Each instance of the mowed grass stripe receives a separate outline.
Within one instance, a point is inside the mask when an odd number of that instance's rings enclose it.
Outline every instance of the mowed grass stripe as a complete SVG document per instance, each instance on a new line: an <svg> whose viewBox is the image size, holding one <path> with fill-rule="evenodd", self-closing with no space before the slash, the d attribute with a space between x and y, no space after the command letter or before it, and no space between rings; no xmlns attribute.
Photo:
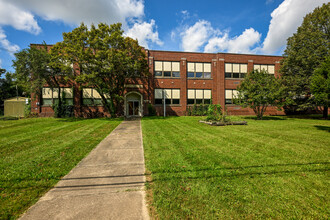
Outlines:
<svg viewBox="0 0 330 220"><path fill-rule="evenodd" d="M65 175L104 138L122 121L119 119L95 119L83 120L67 119L40 118L36 119L26 119L15 121L6 121L4 127L1 123L0 138L10 134L20 134L6 139L7 142L1 140L0 149L0 219L15 219L31 205L35 202L47 191L58 182L59 179ZM6 131L7 127L11 132Z"/></svg>
<svg viewBox="0 0 330 220"><path fill-rule="evenodd" d="M330 138L326 130L316 129L315 125L320 126L330 127L329 122L321 120L295 119L284 117L274 117L274 120L258 121L244 118L237 118L248 120L248 126L238 126L216 127L198 123L199 117L171 117L164 119L155 117L143 119L142 123L147 171L151 172L152 181L147 186L152 190L153 204L160 219L228 219L255 218L259 219L270 218L284 219L291 218L328 218L329 212L326 206L329 202L328 193L329 180L328 176L329 164L329 146Z"/></svg>

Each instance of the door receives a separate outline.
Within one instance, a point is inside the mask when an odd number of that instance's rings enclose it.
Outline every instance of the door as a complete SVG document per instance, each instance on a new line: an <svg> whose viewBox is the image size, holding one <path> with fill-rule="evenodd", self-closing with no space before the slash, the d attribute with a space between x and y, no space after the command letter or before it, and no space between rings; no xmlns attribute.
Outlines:
<svg viewBox="0 0 330 220"><path fill-rule="evenodd" d="M128 101L128 115L137 116L139 116L139 101Z"/></svg>

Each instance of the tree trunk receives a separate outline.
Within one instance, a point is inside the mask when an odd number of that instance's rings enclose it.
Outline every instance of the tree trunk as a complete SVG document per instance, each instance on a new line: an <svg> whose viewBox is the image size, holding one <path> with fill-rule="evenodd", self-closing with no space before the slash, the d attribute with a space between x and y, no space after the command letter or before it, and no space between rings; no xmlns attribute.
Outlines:
<svg viewBox="0 0 330 220"><path fill-rule="evenodd" d="M323 117L324 119L328 119L328 106L324 106L323 109Z"/></svg>

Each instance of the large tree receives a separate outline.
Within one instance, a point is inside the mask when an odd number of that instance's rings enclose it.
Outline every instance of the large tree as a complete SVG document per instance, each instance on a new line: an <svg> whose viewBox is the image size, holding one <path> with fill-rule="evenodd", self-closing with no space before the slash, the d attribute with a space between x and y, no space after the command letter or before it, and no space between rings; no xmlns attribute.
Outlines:
<svg viewBox="0 0 330 220"><path fill-rule="evenodd" d="M321 63L320 67L315 70L311 78L311 90L313 97L315 101L319 106L323 106L323 116L326 120L328 117L328 108L330 104L330 56L328 56L325 61L325 62Z"/></svg>
<svg viewBox="0 0 330 220"><path fill-rule="evenodd" d="M248 107L252 108L256 115L258 120L262 118L267 108L271 105L279 106L281 102L279 101L282 95L282 90L280 84L280 80L267 72L263 70L262 71L254 70L248 74L237 88L238 93L234 100L235 104L239 104L243 107Z"/></svg>
<svg viewBox="0 0 330 220"><path fill-rule="evenodd" d="M49 86L53 88L59 88L61 84L65 82L65 80L62 76L62 69L55 63L59 63L58 61L59 57L55 56L52 57L48 50L48 46L44 43L43 45L35 46L31 46L28 48L22 50L14 55L16 59L13 62L13 66L15 70L14 77L19 85L21 85L28 94L30 94L32 90L34 94L40 97L41 95L42 87L47 84Z"/></svg>
<svg viewBox="0 0 330 220"><path fill-rule="evenodd" d="M115 116L123 101L124 85L127 78L142 77L148 74L148 66L145 51L139 45L137 41L123 35L123 31L120 23L109 25L100 22L97 27L93 25L89 28L83 24L68 33L63 33L63 41L55 44L51 51L53 57L57 56L60 63L58 67L61 68L67 66L67 63L73 63L75 67L75 73L72 78L86 87L94 87L100 95L104 106L112 116Z"/></svg>
<svg viewBox="0 0 330 220"><path fill-rule="evenodd" d="M285 109L289 112L293 112L297 110L304 110L310 107L315 107L315 103L311 91L311 77L315 71L325 59L329 53L330 41L330 2L322 6L317 8L311 13L306 15L301 26L300 26L295 34L287 40L287 46L283 56L284 56L280 70L285 88L286 105Z"/></svg>

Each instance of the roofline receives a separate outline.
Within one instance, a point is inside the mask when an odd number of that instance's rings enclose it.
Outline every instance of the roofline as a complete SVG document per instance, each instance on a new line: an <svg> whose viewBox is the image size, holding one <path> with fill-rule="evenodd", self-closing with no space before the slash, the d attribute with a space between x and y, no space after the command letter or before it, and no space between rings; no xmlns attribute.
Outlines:
<svg viewBox="0 0 330 220"><path fill-rule="evenodd" d="M208 54L212 55L221 54L227 55L225 54L234 55L240 55L257 56L261 56L278 57L283 58L283 56L273 55L254 54L232 53L225 53L221 52L215 53L195 52L185 51L178 51L160 50L154 50L144 49L147 51L156 52L160 52L177 53L187 53L204 54ZM31 43L30 46L44 46L45 44L37 44ZM47 47L48 46L54 46L54 44L46 44Z"/></svg>
<svg viewBox="0 0 330 220"><path fill-rule="evenodd" d="M214 54L212 55L221 54L226 54L237 55L241 55L258 56L265 56L276 57L280 57L282 58L283 56L274 55L270 55L256 54L252 54L236 53L226 53L222 52L214 53L198 52L182 51L176 51L160 50L149 50L147 51L157 52L161 52L178 53L189 53L206 54Z"/></svg>

